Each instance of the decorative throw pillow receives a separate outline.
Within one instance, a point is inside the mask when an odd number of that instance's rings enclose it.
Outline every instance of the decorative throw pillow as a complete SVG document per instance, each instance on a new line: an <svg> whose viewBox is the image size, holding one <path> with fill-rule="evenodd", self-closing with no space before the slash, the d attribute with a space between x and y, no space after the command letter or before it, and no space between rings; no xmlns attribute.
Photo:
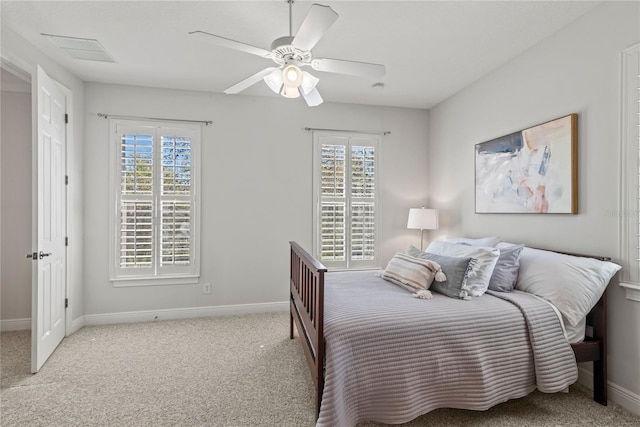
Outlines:
<svg viewBox="0 0 640 427"><path fill-rule="evenodd" d="M439 264L447 279L439 283L438 281L432 283L431 290L445 295L449 297L467 300L471 299L469 292L470 289L466 286L467 279L467 275L469 271L472 258L468 257L451 257L422 252L417 248L410 246L407 251L408 254L417 258L421 258L431 260Z"/></svg>
<svg viewBox="0 0 640 427"><path fill-rule="evenodd" d="M429 289L434 279L442 281L446 279L439 265L435 262L425 259L418 258L405 254L397 253L389 262L385 270L382 272L381 277L412 292L416 292Z"/></svg>
<svg viewBox="0 0 640 427"><path fill-rule="evenodd" d="M500 253L499 249L487 247L475 246L447 242L435 241L428 246L426 252L441 255L455 257L472 257L471 268L467 280L467 285L471 290L470 292L473 297L481 296L485 293L489 286L489 282Z"/></svg>
<svg viewBox="0 0 640 427"><path fill-rule="evenodd" d="M446 242L457 243L462 243L467 244L473 246L495 247L500 241L499 237L472 238L459 237L446 238Z"/></svg>
<svg viewBox="0 0 640 427"><path fill-rule="evenodd" d="M555 305L569 323L574 326L581 322L601 297L611 279L622 267L612 262L598 260L593 258L579 257L525 247L520 255L520 266L516 289L536 295L546 299Z"/></svg>
<svg viewBox="0 0 640 427"><path fill-rule="evenodd" d="M509 292L513 290L516 284L519 268L519 258L524 246L523 244L516 244L518 245L503 246L505 247L499 246L500 254L489 282L489 289L496 291Z"/></svg>

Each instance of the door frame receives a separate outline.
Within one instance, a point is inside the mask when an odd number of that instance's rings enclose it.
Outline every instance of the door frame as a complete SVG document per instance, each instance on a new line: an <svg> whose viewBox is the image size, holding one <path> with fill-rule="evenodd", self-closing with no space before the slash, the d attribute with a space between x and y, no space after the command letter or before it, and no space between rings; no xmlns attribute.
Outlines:
<svg viewBox="0 0 640 427"><path fill-rule="evenodd" d="M31 126L32 169L37 167L37 158L33 158L38 151L33 149L35 143L36 148L38 136L37 131L38 109L36 79L37 68L38 64L31 64L9 50L3 47L0 57L0 66L12 72L17 73L30 80L31 88ZM65 260L66 267L65 284L65 297L68 301L68 305L65 310L65 336L69 336L73 331L73 298L68 297L73 294L72 290L72 261L69 250L73 241L71 234L71 227L70 200L72 196L72 185L66 185L65 210L65 233L71 243L66 247ZM54 79L66 98L66 112L69 116L66 132L65 149L65 175L69 176L72 162L71 149L73 145L73 131L74 115L69 112L73 112L73 91ZM33 224L37 224L37 210L32 203L31 215L32 233L34 229ZM32 195L33 193L33 185L37 185L37 182L32 182ZM31 318L35 315L31 307ZM32 301L34 291L32 285ZM32 235L32 242L35 237Z"/></svg>

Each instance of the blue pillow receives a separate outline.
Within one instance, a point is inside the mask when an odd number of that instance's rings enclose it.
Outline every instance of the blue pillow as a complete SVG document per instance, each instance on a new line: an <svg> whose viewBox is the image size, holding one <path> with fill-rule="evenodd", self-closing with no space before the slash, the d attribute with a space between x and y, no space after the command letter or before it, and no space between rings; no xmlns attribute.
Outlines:
<svg viewBox="0 0 640 427"><path fill-rule="evenodd" d="M430 260L439 264L447 279L442 282L433 281L431 285L430 290L440 293L449 297L467 300L471 300L470 289L466 284L471 262L474 259L470 257L454 257L439 255L421 251L411 245L407 251L407 254L416 258L421 258Z"/></svg>

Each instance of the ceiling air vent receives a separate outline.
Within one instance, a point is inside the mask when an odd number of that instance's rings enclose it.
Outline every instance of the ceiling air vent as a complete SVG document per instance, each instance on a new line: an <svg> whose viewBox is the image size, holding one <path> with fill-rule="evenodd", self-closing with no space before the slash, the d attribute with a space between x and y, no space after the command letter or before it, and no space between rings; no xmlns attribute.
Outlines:
<svg viewBox="0 0 640 427"><path fill-rule="evenodd" d="M47 34L41 33L53 43L75 59L108 62L116 62L114 58L110 55L98 41L94 39L80 38Z"/></svg>

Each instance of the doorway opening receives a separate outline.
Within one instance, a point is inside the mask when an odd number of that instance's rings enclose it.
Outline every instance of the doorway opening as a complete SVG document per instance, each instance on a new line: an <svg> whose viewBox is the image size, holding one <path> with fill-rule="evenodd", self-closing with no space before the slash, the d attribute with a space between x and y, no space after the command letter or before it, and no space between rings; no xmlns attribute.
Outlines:
<svg viewBox="0 0 640 427"><path fill-rule="evenodd" d="M29 332L31 328L32 292L32 264L24 257L32 248L32 94L30 76L3 64L1 68L0 139L0 201L1 205L0 220L0 285L0 330L4 333L21 334L20 348L13 348L9 364L19 364L21 370L29 371L30 361L30 347ZM9 362L4 356L2 362Z"/></svg>

